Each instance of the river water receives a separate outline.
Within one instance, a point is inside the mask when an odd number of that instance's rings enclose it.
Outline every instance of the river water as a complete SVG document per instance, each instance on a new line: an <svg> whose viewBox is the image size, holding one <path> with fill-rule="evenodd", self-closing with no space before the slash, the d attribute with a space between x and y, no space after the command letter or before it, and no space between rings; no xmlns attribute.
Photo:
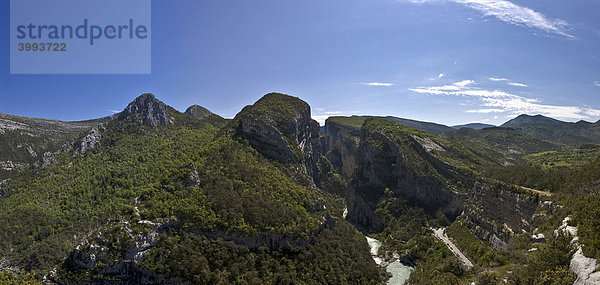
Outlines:
<svg viewBox="0 0 600 285"><path fill-rule="evenodd" d="M392 277L389 279L387 284L392 285L402 285L408 279L413 268L408 266L403 265L399 260L393 262L386 266L386 271L392 274ZM366 237L369 245L371 254L373 258L378 265L382 263L383 260L377 255L379 249L381 245L381 241L368 237Z"/></svg>

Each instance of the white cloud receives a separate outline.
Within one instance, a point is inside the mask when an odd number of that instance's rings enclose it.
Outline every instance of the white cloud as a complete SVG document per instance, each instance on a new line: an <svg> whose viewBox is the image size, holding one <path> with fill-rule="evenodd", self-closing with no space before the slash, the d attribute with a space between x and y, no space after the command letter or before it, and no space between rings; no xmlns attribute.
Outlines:
<svg viewBox="0 0 600 285"><path fill-rule="evenodd" d="M596 117L600 117L600 110L597 110L589 108L584 110L584 113L590 116Z"/></svg>
<svg viewBox="0 0 600 285"><path fill-rule="evenodd" d="M114 110L108 110L110 112L115 113L119 113L122 111Z"/></svg>
<svg viewBox="0 0 600 285"><path fill-rule="evenodd" d="M509 81L508 85L519 87L528 87L528 85L522 83L510 82Z"/></svg>
<svg viewBox="0 0 600 285"><path fill-rule="evenodd" d="M445 75L446 74L440 73L438 76L439 79L443 78Z"/></svg>
<svg viewBox="0 0 600 285"><path fill-rule="evenodd" d="M510 79L504 78L500 78L490 77L489 79L490 81L499 82L507 82L508 85L519 87L527 87L529 86L523 83L514 82L510 82Z"/></svg>
<svg viewBox="0 0 600 285"><path fill-rule="evenodd" d="M502 0L415 0L407 0L410 2L420 4L428 2L453 2L464 5L478 11L486 16L492 16L504 22L543 31L550 34L555 34L571 38L575 38L567 32L569 24L561 19L551 19L544 15L529 8L520 6L515 4L510 1Z"/></svg>
<svg viewBox="0 0 600 285"><path fill-rule="evenodd" d="M479 99L481 108L466 111L469 113L493 113L508 112L514 115L523 114L540 114L556 118L571 119L584 119L592 116L596 117L600 116L600 110L573 106L557 106L544 104L538 100L517 95L500 90L488 90L472 86L475 82L471 80L464 80L450 85L423 87L408 89L414 92L422 94L454 96L475 98Z"/></svg>
<svg viewBox="0 0 600 285"><path fill-rule="evenodd" d="M375 82L371 82L369 83L363 83L364 85L371 86L386 86L384 87L394 86L394 84L392 83L387 83Z"/></svg>
<svg viewBox="0 0 600 285"><path fill-rule="evenodd" d="M460 87L464 87L475 83L475 81L471 80L465 80L458 82L454 83L454 85Z"/></svg>
<svg viewBox="0 0 600 285"><path fill-rule="evenodd" d="M599 87L600 87L600 81L595 81L594 84L595 85Z"/></svg>
<svg viewBox="0 0 600 285"><path fill-rule="evenodd" d="M491 113L501 113L506 111L503 109L496 109L490 108L488 109L482 109L468 110L465 112L470 113L486 113L484 114Z"/></svg>
<svg viewBox="0 0 600 285"><path fill-rule="evenodd" d="M432 87L425 88L409 89L412 91L419 93L428 93L432 94L441 95L449 91L458 91L471 84L475 83L475 81L469 80L462 80L464 81L457 82L451 85L434 86Z"/></svg>

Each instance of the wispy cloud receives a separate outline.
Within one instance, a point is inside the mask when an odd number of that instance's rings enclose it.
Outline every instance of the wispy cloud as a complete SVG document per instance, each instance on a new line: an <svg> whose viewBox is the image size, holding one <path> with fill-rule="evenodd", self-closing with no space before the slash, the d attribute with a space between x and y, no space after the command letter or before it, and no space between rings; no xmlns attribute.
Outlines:
<svg viewBox="0 0 600 285"><path fill-rule="evenodd" d="M465 112L470 113L501 113L506 111L503 109L498 109L490 108L488 109L484 109L468 110Z"/></svg>
<svg viewBox="0 0 600 285"><path fill-rule="evenodd" d="M386 87L393 86L395 85L392 83L388 83L374 82L370 82L368 83L363 83L364 85L371 86L382 86Z"/></svg>
<svg viewBox="0 0 600 285"><path fill-rule="evenodd" d="M528 85L521 83L513 82L509 82L508 85L519 87L528 87Z"/></svg>
<svg viewBox="0 0 600 285"><path fill-rule="evenodd" d="M556 118L571 119L581 119L600 116L600 110L585 107L569 106L560 106L544 104L539 100L528 98L500 90L489 90L477 87L475 81L471 80L464 80L450 85L423 87L408 89L414 92L422 94L454 96L476 98L480 100L480 108L466 111L470 113L493 113L508 112L514 115L521 114L540 114Z"/></svg>
<svg viewBox="0 0 600 285"><path fill-rule="evenodd" d="M114 113L118 113L122 111L114 110L109 110L107 111Z"/></svg>
<svg viewBox="0 0 600 285"><path fill-rule="evenodd" d="M600 81L595 81L594 84L595 85L599 87L600 87Z"/></svg>
<svg viewBox="0 0 600 285"><path fill-rule="evenodd" d="M410 2L420 4L430 2L453 2L464 5L477 11L486 16L492 16L504 22L516 25L523 26L542 31L551 34L561 35L570 38L575 38L568 33L569 24L565 21L558 19L553 19L546 16L529 8L517 5L510 1L502 0L407 0Z"/></svg>
<svg viewBox="0 0 600 285"><path fill-rule="evenodd" d="M523 83L516 82L512 82L511 80L506 78L502 78L490 77L489 79L490 81L499 82L507 82L506 84L513 86L520 87L528 87L528 85Z"/></svg>

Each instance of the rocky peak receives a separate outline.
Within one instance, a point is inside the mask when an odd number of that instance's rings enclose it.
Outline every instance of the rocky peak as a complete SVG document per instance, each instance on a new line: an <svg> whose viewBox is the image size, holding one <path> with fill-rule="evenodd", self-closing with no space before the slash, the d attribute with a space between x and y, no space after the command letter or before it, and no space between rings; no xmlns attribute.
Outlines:
<svg viewBox="0 0 600 285"><path fill-rule="evenodd" d="M185 113L195 118L199 118L199 119L207 117L213 114L212 112L205 108L201 106L197 105L192 105L186 109Z"/></svg>
<svg viewBox="0 0 600 285"><path fill-rule="evenodd" d="M155 127L155 126L172 124L175 119L169 113L172 109L172 108L155 98L154 94L146 93L138 97L127 106L118 116L119 120L131 121L140 124Z"/></svg>
<svg viewBox="0 0 600 285"><path fill-rule="evenodd" d="M319 174L317 163L324 152L318 123L311 118L309 105L298 98L283 94L271 93L264 96L254 104L244 108L233 120L234 137L242 138L248 141L255 149L268 158L287 163L299 163L307 175L312 178L313 182L318 184Z"/></svg>

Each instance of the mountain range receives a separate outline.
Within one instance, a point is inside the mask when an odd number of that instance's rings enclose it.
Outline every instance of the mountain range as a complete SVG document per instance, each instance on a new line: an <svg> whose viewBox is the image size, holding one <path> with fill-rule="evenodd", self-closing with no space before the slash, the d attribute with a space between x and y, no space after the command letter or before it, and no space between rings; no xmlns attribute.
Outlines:
<svg viewBox="0 0 600 285"><path fill-rule="evenodd" d="M578 280L595 283L595 270L576 260L600 258L598 182L600 178L600 123L569 123L541 116L521 115L498 127L482 124L450 126L393 117L357 116L328 118L323 129L311 116L310 106L299 98L272 92L251 105L245 107L232 119L225 119L196 104L182 113L147 93L136 98L119 113L103 118L78 122L65 122L0 114L0 280L12 280L16 284L37 280L67 284L286 284L309 283L344 284L380 284L389 279L387 264L399 262L414 269L408 280L411 284L497 284L506 280L515 284L561 284ZM446 228L446 232L474 266L464 266L449 247L432 234L431 228ZM568 216L568 226L579 228L576 248L568 237L554 232ZM372 257L365 235L381 240L377 265ZM560 283L535 283L541 280L553 280Z"/></svg>

